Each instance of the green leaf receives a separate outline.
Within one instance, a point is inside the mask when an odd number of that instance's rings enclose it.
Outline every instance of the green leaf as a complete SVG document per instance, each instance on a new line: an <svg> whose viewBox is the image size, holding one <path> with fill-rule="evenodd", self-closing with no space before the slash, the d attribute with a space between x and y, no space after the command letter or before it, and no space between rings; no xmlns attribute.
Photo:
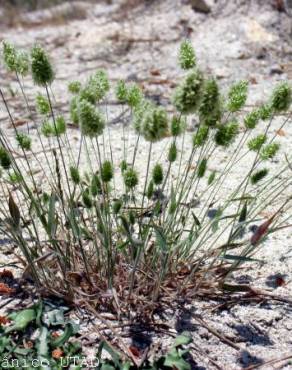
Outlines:
<svg viewBox="0 0 292 370"><path fill-rule="evenodd" d="M57 226L55 214L56 195L54 194L52 194L50 198L48 216L48 224L47 222L48 228L48 232L52 239L54 238Z"/></svg>
<svg viewBox="0 0 292 370"><path fill-rule="evenodd" d="M260 260L247 257L240 256L234 255L226 254L220 258L222 258L222 259L238 261L243 262L263 262L261 261Z"/></svg>
<svg viewBox="0 0 292 370"><path fill-rule="evenodd" d="M17 313L14 319L14 325L10 327L8 327L5 331L6 334L11 332L14 331L21 331L25 329L30 323L36 319L36 311L33 309L26 309Z"/></svg>
<svg viewBox="0 0 292 370"><path fill-rule="evenodd" d="M71 323L68 323L66 326L63 334L51 343L52 347L57 348L55 347L60 347L64 345L72 335L76 334L77 326L75 326Z"/></svg>
<svg viewBox="0 0 292 370"><path fill-rule="evenodd" d="M173 349L173 350L169 352L166 356L164 363L164 365L173 369L184 370L189 370L191 369L191 365L185 361L181 354L177 349Z"/></svg>
<svg viewBox="0 0 292 370"><path fill-rule="evenodd" d="M120 354L116 351L105 341L101 341L99 345L97 355L96 353L96 357L100 362L101 358L101 355L103 350L107 351L110 355L112 360L117 368L120 368L120 364L121 358ZM102 367L102 369L106 369L108 370L114 368L110 365L103 364ZM105 366L110 366L110 368L109 368Z"/></svg>
<svg viewBox="0 0 292 370"><path fill-rule="evenodd" d="M49 367L44 365L47 361L49 347L48 349L48 330L46 327L42 327L40 333L39 337L38 335L37 348L38 360L43 363L42 369L47 370L51 369Z"/></svg>
<svg viewBox="0 0 292 370"><path fill-rule="evenodd" d="M20 212L18 206L17 206L11 193L9 193L9 203L8 201L9 210L13 223L13 225L17 228L19 227L20 223Z"/></svg>
<svg viewBox="0 0 292 370"><path fill-rule="evenodd" d="M192 342L192 338L191 337L187 332L184 332L176 338L174 343L174 347L177 347L182 345L186 345Z"/></svg>
<svg viewBox="0 0 292 370"><path fill-rule="evenodd" d="M155 232L156 236L156 240L162 251L167 251L168 247L167 246L167 242L164 234L159 226L153 225Z"/></svg>
<svg viewBox="0 0 292 370"><path fill-rule="evenodd" d="M246 201L240 213L239 220L239 222L245 222L247 217L247 203Z"/></svg>

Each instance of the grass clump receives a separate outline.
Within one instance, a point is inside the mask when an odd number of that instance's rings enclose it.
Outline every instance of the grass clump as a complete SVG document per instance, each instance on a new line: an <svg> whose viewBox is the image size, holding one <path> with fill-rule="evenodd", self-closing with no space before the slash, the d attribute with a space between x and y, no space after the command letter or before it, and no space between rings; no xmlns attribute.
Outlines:
<svg viewBox="0 0 292 370"><path fill-rule="evenodd" d="M288 164L276 169L276 163L269 160L281 155L280 143L276 143L269 129L275 115L289 109L291 101L291 86L282 82L263 106L242 116L241 111L247 99L248 85L244 80L233 85L225 97L221 92L217 81L197 68L195 54L188 41L181 46L179 62L186 76L174 93L172 112L146 99L139 85L128 85L122 80L113 88L105 71L98 70L84 83L77 81L69 82L70 100L70 117L60 115L51 91L55 75L50 59L40 46L33 47L29 64L32 79L39 90L36 100L37 115L28 103L28 113L37 124L34 132L19 130L1 87L1 97L14 130L16 147L3 129L0 133L0 163L3 170L1 188L8 203L1 208L1 231L11 239L18 248L25 270L40 291L64 297L67 301L76 302L80 299L100 310L110 310L124 316L135 311L137 315L155 311L161 298L171 303L177 298L219 294L231 286L233 274L241 265L249 263L265 237L289 224L291 196L284 191L291 183ZM123 122L123 136L119 151L114 151L107 101L109 92L114 93L119 104L120 114L126 115L132 127L127 127ZM4 63L10 72L18 74L22 58L27 59L15 47L5 43L3 51ZM249 235L249 225L261 221L261 212L271 207L277 210L268 229L257 228L264 235ZM78 129L77 140L73 141L67 123L70 118ZM220 153L227 153L227 162L214 169L215 160ZM27 102L25 85L18 79L23 97ZM189 136L187 128L195 122L195 133ZM256 136L250 137L255 127L263 131ZM281 205L276 202L283 195L286 201ZM35 171L35 165L42 176L41 183Z"/></svg>

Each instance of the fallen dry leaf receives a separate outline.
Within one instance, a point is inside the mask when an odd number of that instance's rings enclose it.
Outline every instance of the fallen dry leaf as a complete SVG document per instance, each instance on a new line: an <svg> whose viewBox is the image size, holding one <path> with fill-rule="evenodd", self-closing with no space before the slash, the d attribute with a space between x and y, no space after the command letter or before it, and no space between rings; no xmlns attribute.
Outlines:
<svg viewBox="0 0 292 370"><path fill-rule="evenodd" d="M0 294L10 294L15 292L15 290L14 289L9 287L8 285L4 283L0 283Z"/></svg>
<svg viewBox="0 0 292 370"><path fill-rule="evenodd" d="M286 136L286 134L284 130L283 129L280 129L276 130L276 135L281 136Z"/></svg>

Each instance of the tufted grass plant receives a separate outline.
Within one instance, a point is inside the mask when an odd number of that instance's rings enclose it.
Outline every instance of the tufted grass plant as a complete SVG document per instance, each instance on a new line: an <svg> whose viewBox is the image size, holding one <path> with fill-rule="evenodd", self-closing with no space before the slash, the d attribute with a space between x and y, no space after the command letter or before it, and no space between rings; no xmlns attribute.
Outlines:
<svg viewBox="0 0 292 370"><path fill-rule="evenodd" d="M248 95L248 81L238 81L223 95L215 78L207 75L198 68L195 53L190 42L184 41L180 49L178 58L183 76L171 99L173 105L168 109L146 99L140 87L122 80L112 86L105 71L98 70L85 81L71 81L68 85L69 100L68 105L69 115L62 115L52 92L55 73L51 60L42 47L37 45L29 52L19 50L6 41L3 45L3 63L11 75L15 75L26 110L30 125L24 128L17 125L5 89L1 88L2 109L6 109L7 119L13 128L13 135L2 127L0 134L1 191L4 201L0 210L0 229L17 247L16 255L25 272L41 293L54 295L76 303L85 300L99 308L127 314L132 308L139 313L153 311L162 299L213 295L241 289L233 280L238 269L251 264L259 268L258 260L254 256L269 235L288 226L291 218L291 153L286 153L272 128L275 120L280 129L290 122L291 86L286 82L279 83L263 105L243 114ZM110 123L108 97L114 95L119 105L116 117L127 117L127 122L121 119L123 135L117 152L117 135ZM37 89L34 103L28 100L24 82L31 77ZM226 155L226 162L218 163L219 155ZM192 134L187 130L190 126L195 130Z"/></svg>

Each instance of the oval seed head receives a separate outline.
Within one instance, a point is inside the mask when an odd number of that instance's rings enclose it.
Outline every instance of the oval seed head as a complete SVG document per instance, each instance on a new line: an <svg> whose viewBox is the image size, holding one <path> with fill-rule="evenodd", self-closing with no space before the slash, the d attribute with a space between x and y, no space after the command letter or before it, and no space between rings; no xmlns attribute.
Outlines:
<svg viewBox="0 0 292 370"><path fill-rule="evenodd" d="M199 164L197 171L197 175L199 179L200 178L204 177L207 167L207 159L205 158L203 158Z"/></svg>
<svg viewBox="0 0 292 370"><path fill-rule="evenodd" d="M45 137L47 137L54 136L54 132L55 132L53 125L47 120L45 120L42 125L41 130L41 131Z"/></svg>
<svg viewBox="0 0 292 370"><path fill-rule="evenodd" d="M133 84L133 85L129 87L127 94L127 101L128 105L132 108L138 107L142 101L143 97L143 94L140 88L137 84Z"/></svg>
<svg viewBox="0 0 292 370"><path fill-rule="evenodd" d="M21 182L23 179L23 178L20 172L16 171L15 171L9 174L9 180L12 184L16 184Z"/></svg>
<svg viewBox="0 0 292 370"><path fill-rule="evenodd" d="M91 194L95 197L99 194L103 193L102 192L102 188L100 180L98 175L96 174L95 173L92 177L91 184Z"/></svg>
<svg viewBox="0 0 292 370"><path fill-rule="evenodd" d="M31 64L32 76L33 80L36 85L44 86L48 85L52 83L54 79L54 72L51 64L48 57L43 48L42 48L38 45L37 45L32 48L31 53Z"/></svg>
<svg viewBox="0 0 292 370"><path fill-rule="evenodd" d="M224 125L219 126L215 135L215 141L218 146L222 146L226 147L230 145L235 139L237 135L239 132L239 126L237 122L236 121L232 121Z"/></svg>
<svg viewBox="0 0 292 370"><path fill-rule="evenodd" d="M128 90L126 84L124 80L119 80L116 87L116 92L115 90L117 100L122 103L126 103L128 99Z"/></svg>
<svg viewBox="0 0 292 370"><path fill-rule="evenodd" d="M86 208L91 208L93 205L93 203L88 189L87 189L82 192L82 199L83 203Z"/></svg>
<svg viewBox="0 0 292 370"><path fill-rule="evenodd" d="M134 107L133 112L133 126L136 132L140 134L142 133L143 119L144 116L147 111L151 110L153 106L148 100L144 99L143 99L138 106Z"/></svg>
<svg viewBox="0 0 292 370"><path fill-rule="evenodd" d="M216 174L216 172L215 171L211 171L213 172L209 175L208 180L208 185L210 185L214 182Z"/></svg>
<svg viewBox="0 0 292 370"><path fill-rule="evenodd" d="M77 125L79 122L78 106L78 102L79 100L77 96L75 96L71 99L70 104L70 108L69 106L70 113L70 117L73 123Z"/></svg>
<svg viewBox="0 0 292 370"><path fill-rule="evenodd" d="M258 152L262 146L266 141L267 139L266 135L261 134L255 137L250 140L249 141L247 145L248 145L249 150L253 151Z"/></svg>
<svg viewBox="0 0 292 370"><path fill-rule="evenodd" d="M209 127L204 125L200 125L197 131L193 136L193 146L195 147L199 147L203 145L204 145L207 140L209 131Z"/></svg>
<svg viewBox="0 0 292 370"><path fill-rule="evenodd" d="M9 169L11 165L11 160L10 156L8 152L4 147L0 147L0 162L1 166L5 169Z"/></svg>
<svg viewBox="0 0 292 370"><path fill-rule="evenodd" d="M248 129L254 129L258 123L260 119L259 111L257 110L253 110L245 116L244 121L245 127Z"/></svg>
<svg viewBox="0 0 292 370"><path fill-rule="evenodd" d="M16 139L20 148L22 148L24 150L30 150L31 148L31 139L28 135L19 132L19 133L16 134Z"/></svg>
<svg viewBox="0 0 292 370"><path fill-rule="evenodd" d="M122 160L120 166L122 174L125 170L126 170L128 166L126 160Z"/></svg>
<svg viewBox="0 0 292 370"><path fill-rule="evenodd" d="M116 216L119 213L122 207L123 203L120 199L118 199L114 201L113 204L113 212Z"/></svg>
<svg viewBox="0 0 292 370"><path fill-rule="evenodd" d="M136 171L134 169L130 168L124 172L123 177L125 186L129 189L133 189L138 183L138 175Z"/></svg>
<svg viewBox="0 0 292 370"><path fill-rule="evenodd" d="M3 40L2 46L3 44L3 57L4 63L7 69L11 72L15 72L16 71L16 67L17 61L16 63L17 56L17 52L15 48L15 46L8 42L4 41Z"/></svg>
<svg viewBox="0 0 292 370"><path fill-rule="evenodd" d="M172 163L177 159L177 147L175 142L172 142L169 148L168 157L168 161Z"/></svg>
<svg viewBox="0 0 292 370"><path fill-rule="evenodd" d="M155 185L160 185L163 181L163 170L161 165L157 163L154 167L152 173L152 178Z"/></svg>
<svg viewBox="0 0 292 370"><path fill-rule="evenodd" d="M172 120L171 121L171 129L170 129L172 136L176 136L175 137L180 135L185 131L186 125L186 121L182 119L183 118L177 116L173 116Z"/></svg>
<svg viewBox="0 0 292 370"><path fill-rule="evenodd" d="M152 180L149 182L149 186L148 184L146 195L148 199L151 199L153 197L154 189L154 184Z"/></svg>
<svg viewBox="0 0 292 370"><path fill-rule="evenodd" d="M292 90L290 84L287 82L283 82L279 84L278 85L274 90L271 99L271 106L272 110L278 113L280 112L284 112L288 110L291 104L292 100Z"/></svg>
<svg viewBox="0 0 292 370"><path fill-rule="evenodd" d="M255 184L262 180L268 173L268 169L264 168L262 169L261 169L252 174L252 176L250 178L251 183L254 184Z"/></svg>
<svg viewBox="0 0 292 370"><path fill-rule="evenodd" d="M50 106L49 102L47 98L40 94L38 94L36 98L36 108L38 112L39 113L43 115L48 115L50 112Z"/></svg>
<svg viewBox="0 0 292 370"><path fill-rule="evenodd" d="M134 225L135 224L136 216L135 218L135 213L131 210L130 209L129 216L129 221L131 225Z"/></svg>
<svg viewBox="0 0 292 370"><path fill-rule="evenodd" d="M78 104L78 110L79 122L82 134L85 136L94 137L102 134L105 124L104 118L100 112L96 109L94 105L89 102L85 100L81 100Z"/></svg>
<svg viewBox="0 0 292 370"><path fill-rule="evenodd" d="M77 167L71 166L70 169L70 175L72 180L74 184L78 185L80 182L80 175L79 171Z"/></svg>
<svg viewBox="0 0 292 370"><path fill-rule="evenodd" d="M101 70L98 70L94 75L90 77L86 87L87 87L88 91L91 96L89 100L90 101L91 97L94 101L99 101L105 97L110 88L108 77L105 71Z"/></svg>
<svg viewBox="0 0 292 370"><path fill-rule="evenodd" d="M102 164L101 171L101 177L102 181L106 183L111 181L113 177L113 167L111 161L107 160Z"/></svg>
<svg viewBox="0 0 292 370"><path fill-rule="evenodd" d="M29 70L29 58L27 53L22 51L16 50L16 48L11 44L5 41L3 41L3 57L4 63L7 69L11 72L15 72L23 76L27 75L27 74Z"/></svg>
<svg viewBox="0 0 292 370"><path fill-rule="evenodd" d="M70 83L69 81L68 87L68 91L72 94L77 94L81 91L81 87L82 87L80 82L78 81L71 81Z"/></svg>
<svg viewBox="0 0 292 370"><path fill-rule="evenodd" d="M260 156L262 160L266 160L274 158L274 157L277 153L280 148L280 145L277 143L270 143L263 147L261 151Z"/></svg>
<svg viewBox="0 0 292 370"><path fill-rule="evenodd" d="M142 124L142 133L145 139L146 140L152 142L156 142L164 138L168 135L168 121L167 114L165 109L161 107L154 107L146 111L143 117Z"/></svg>
<svg viewBox="0 0 292 370"><path fill-rule="evenodd" d="M201 101L199 108L199 115L200 123L209 126L216 126L217 123L219 123L222 117L222 112L221 101L218 84L215 79L210 79L205 82L203 91Z"/></svg>
<svg viewBox="0 0 292 370"><path fill-rule="evenodd" d="M244 80L242 80L231 86L230 91L229 89L228 97L229 99L227 103L227 107L230 112L236 112L240 110L245 104L247 99L248 89L248 82Z"/></svg>
<svg viewBox="0 0 292 370"><path fill-rule="evenodd" d="M179 53L179 64L182 69L187 70L192 68L195 67L196 63L196 58L193 46L189 40L186 40L181 43Z"/></svg>
<svg viewBox="0 0 292 370"><path fill-rule="evenodd" d="M270 119L272 116L272 108L270 104L264 104L258 108L258 114L260 119L265 121L266 120Z"/></svg>
<svg viewBox="0 0 292 370"><path fill-rule="evenodd" d="M173 99L173 103L178 111L184 114L189 114L194 113L197 109L200 103L202 93L203 81L203 74L199 71L194 71L188 75L181 85L176 89Z"/></svg>
<svg viewBox="0 0 292 370"><path fill-rule="evenodd" d="M56 127L54 126L53 125L54 129L55 136L59 136L65 133L66 131L66 122L64 117L63 116L59 116L57 117L56 118Z"/></svg>

